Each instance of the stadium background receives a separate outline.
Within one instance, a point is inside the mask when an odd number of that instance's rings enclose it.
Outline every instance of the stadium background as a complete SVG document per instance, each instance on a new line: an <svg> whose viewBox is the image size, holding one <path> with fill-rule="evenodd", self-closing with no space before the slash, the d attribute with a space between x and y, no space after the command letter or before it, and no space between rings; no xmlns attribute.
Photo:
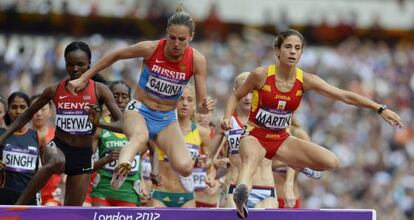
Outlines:
<svg viewBox="0 0 414 220"><path fill-rule="evenodd" d="M336 171L325 174L322 180L312 180L299 175L304 208L375 208L379 220L398 219L414 219L414 124L413 119L414 79L414 2L407 0L285 0L224 0L220 1L198 0L182 0L184 6L196 21L196 35L192 45L206 56L208 63L208 83L209 94L218 100L213 122L217 123L220 118L231 87L231 81L238 73L251 70L257 66L270 64L275 60L272 46L275 34L289 27L297 29L304 34L307 44L299 66L309 72L315 72L329 82L342 88L351 90L385 104L400 113L406 126L402 129L395 130L387 124L374 112L338 103L312 93L306 94L298 115L300 121L311 136L313 141L332 150L339 156L343 166ZM173 12L177 1L159 0L0 0L0 94L6 97L13 91L21 90L30 94L40 93L43 88L66 77L63 56L64 47L73 39L83 40L90 45L93 53L93 63L107 51L126 46L142 40L162 37L165 32L166 20ZM107 80L125 79L132 85L136 81L141 60L134 59L117 63L101 73Z"/></svg>

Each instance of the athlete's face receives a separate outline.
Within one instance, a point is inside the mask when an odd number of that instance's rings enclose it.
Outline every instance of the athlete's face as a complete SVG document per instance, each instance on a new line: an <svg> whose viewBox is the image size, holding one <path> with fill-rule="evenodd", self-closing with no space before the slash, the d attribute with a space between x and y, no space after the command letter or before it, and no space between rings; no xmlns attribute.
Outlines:
<svg viewBox="0 0 414 220"><path fill-rule="evenodd" d="M249 93L239 101L238 106L239 109L244 112L250 112L251 107L251 103L252 95L253 94Z"/></svg>
<svg viewBox="0 0 414 220"><path fill-rule="evenodd" d="M128 90L129 90L127 86L121 83L118 83L112 87L112 92L115 100L117 104L121 111L124 111L126 107L130 100L130 95L129 97Z"/></svg>
<svg viewBox="0 0 414 220"><path fill-rule="evenodd" d="M297 36L296 35L292 35L288 37L287 37L282 44L281 47L276 49L276 54L279 59L280 63L283 64L287 65L292 66L296 65L298 63L303 52L303 43L301 39Z"/></svg>
<svg viewBox="0 0 414 220"><path fill-rule="evenodd" d="M166 52L173 57L179 57L183 55L184 51L189 44L189 43L192 39L193 34L191 33L190 32L189 27L188 27L184 25L171 25L171 26L167 28L167 35Z"/></svg>
<svg viewBox="0 0 414 220"><path fill-rule="evenodd" d="M32 122L33 127L38 128L40 128L46 125L52 116L51 106L48 104L47 104L40 109L33 115ZM33 100L34 103L37 100Z"/></svg>
<svg viewBox="0 0 414 220"><path fill-rule="evenodd" d="M89 69L90 61L88 57L87 53L81 50L75 50L70 52L65 56L66 68L67 72L69 75L71 80L76 79L77 79L85 72Z"/></svg>
<svg viewBox="0 0 414 220"><path fill-rule="evenodd" d="M20 115L29 107L25 100L23 98L16 96L12 101L10 104L10 106L8 112L11 122L12 122Z"/></svg>
<svg viewBox="0 0 414 220"><path fill-rule="evenodd" d="M177 113L179 117L186 118L190 118L193 113L194 109L194 104L195 100L193 92L189 89L187 88L185 89L184 89L183 93L178 102L177 107Z"/></svg>

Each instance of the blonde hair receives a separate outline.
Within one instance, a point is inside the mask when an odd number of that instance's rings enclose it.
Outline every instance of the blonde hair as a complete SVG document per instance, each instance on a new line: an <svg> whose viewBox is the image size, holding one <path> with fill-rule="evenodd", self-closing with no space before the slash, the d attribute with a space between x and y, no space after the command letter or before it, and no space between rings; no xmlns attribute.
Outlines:
<svg viewBox="0 0 414 220"><path fill-rule="evenodd" d="M239 74L234 80L234 84L233 88L234 90L238 89L241 85L248 77L250 73L251 72L243 72Z"/></svg>

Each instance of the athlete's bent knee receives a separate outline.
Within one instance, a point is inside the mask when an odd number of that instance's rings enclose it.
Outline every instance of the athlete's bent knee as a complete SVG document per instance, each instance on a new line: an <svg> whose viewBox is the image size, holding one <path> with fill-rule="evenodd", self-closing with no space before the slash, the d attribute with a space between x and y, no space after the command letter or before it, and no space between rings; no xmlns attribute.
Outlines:
<svg viewBox="0 0 414 220"><path fill-rule="evenodd" d="M149 137L149 135L145 133L141 133L137 132L128 137L130 143L137 148L138 148L145 145L148 141Z"/></svg>
<svg viewBox="0 0 414 220"><path fill-rule="evenodd" d="M189 160L183 160L177 161L176 170L179 174L183 176L187 176L191 175L193 167L193 164L191 159Z"/></svg>

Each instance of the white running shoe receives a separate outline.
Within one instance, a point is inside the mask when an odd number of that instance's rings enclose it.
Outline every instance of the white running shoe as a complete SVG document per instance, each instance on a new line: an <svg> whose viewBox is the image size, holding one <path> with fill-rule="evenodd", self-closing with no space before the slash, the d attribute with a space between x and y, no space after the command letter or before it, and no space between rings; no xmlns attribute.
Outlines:
<svg viewBox="0 0 414 220"><path fill-rule="evenodd" d="M193 177L194 176L190 175L186 177L182 176L178 174L177 174L179 177L181 186L182 186L187 193L190 193L194 192L194 182Z"/></svg>
<svg viewBox="0 0 414 220"><path fill-rule="evenodd" d="M127 162L126 162L119 164L115 169L111 180L111 184L112 188L116 189L116 190L120 188L126 179L131 170L131 163Z"/></svg>
<svg viewBox="0 0 414 220"><path fill-rule="evenodd" d="M322 177L323 173L323 171L317 171L306 167L300 170L300 172L311 178L318 179L320 179Z"/></svg>
<svg viewBox="0 0 414 220"><path fill-rule="evenodd" d="M110 182L113 189L117 190L121 187L125 180L126 180L127 176L121 175L117 173L114 173L112 177L111 182Z"/></svg>

